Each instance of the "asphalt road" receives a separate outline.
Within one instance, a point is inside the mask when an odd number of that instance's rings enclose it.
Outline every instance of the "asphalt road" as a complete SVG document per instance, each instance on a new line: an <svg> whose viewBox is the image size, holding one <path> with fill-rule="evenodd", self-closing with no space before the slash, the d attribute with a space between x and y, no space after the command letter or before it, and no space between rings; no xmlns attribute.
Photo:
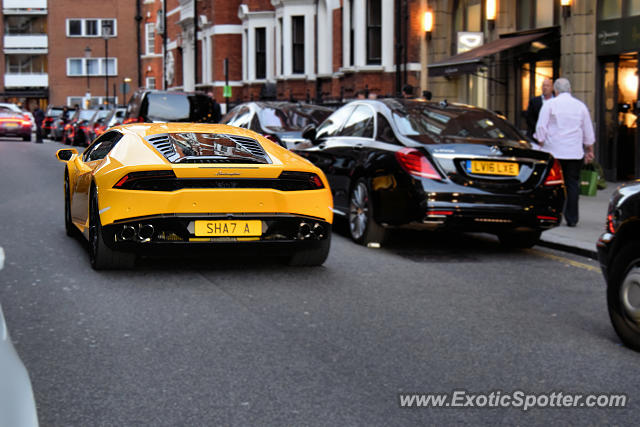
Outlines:
<svg viewBox="0 0 640 427"><path fill-rule="evenodd" d="M604 281L595 261L540 248L518 251L504 251L493 237L478 235L441 235L430 233L400 233L380 250L355 245L342 234L334 233L331 255L322 268L293 268L258 259L145 259L134 271L92 272L84 242L66 237L63 225L63 166L53 158L58 143L33 144L15 140L0 140L0 244L6 252L5 268L0 274L0 298L13 340L31 376L42 426L309 425L528 424L629 424L636 421L639 408L637 368L640 356L620 345L607 317ZM516 408L399 408L399 392L451 392L462 389L473 393L522 390L527 393L627 393L627 408L537 408L526 411Z"/></svg>

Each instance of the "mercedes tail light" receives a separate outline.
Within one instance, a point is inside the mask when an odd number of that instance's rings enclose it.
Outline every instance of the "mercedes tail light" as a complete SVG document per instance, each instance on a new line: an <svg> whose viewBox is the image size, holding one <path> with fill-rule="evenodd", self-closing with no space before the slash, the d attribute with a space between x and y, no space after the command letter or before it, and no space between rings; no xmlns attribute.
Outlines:
<svg viewBox="0 0 640 427"><path fill-rule="evenodd" d="M545 180L544 183L545 186L550 186L563 185L564 183L562 169L560 164L558 160L554 158L554 163Z"/></svg>
<svg viewBox="0 0 640 427"><path fill-rule="evenodd" d="M395 152L396 158L401 167L411 175L416 177L433 179L436 180L440 180L443 178L427 158L426 156L416 149L412 148L403 148Z"/></svg>

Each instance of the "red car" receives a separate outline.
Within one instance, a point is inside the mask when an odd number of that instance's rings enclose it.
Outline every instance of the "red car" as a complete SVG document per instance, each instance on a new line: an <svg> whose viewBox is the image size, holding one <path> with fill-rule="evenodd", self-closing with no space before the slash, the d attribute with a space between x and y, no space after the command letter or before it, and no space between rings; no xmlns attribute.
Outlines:
<svg viewBox="0 0 640 427"><path fill-rule="evenodd" d="M24 113L19 113L12 110L12 109L0 106L0 136L7 136L22 137L24 141L30 141L31 139L32 123L28 115Z"/></svg>

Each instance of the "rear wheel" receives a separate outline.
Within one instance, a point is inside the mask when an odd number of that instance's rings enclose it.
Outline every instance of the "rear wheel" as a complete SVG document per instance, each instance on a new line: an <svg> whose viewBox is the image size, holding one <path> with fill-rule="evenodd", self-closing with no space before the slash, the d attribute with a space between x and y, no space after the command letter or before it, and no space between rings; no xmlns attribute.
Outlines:
<svg viewBox="0 0 640 427"><path fill-rule="evenodd" d="M31 134L27 135L23 135L23 141L31 141Z"/></svg>
<svg viewBox="0 0 640 427"><path fill-rule="evenodd" d="M364 179L360 178L352 189L350 196L349 209L349 229L352 239L359 244L367 245L370 243L377 243L382 244L386 235L386 230L381 226L375 222L373 214L373 204L371 200L369 187Z"/></svg>
<svg viewBox="0 0 640 427"><path fill-rule="evenodd" d="M607 292L607 300L609 315L613 326L616 332L625 345L640 352L640 243L635 242L626 245L620 250L610 268Z"/></svg>
<svg viewBox="0 0 640 427"><path fill-rule="evenodd" d="M329 253L331 240L331 235L329 234L324 241L322 239L320 246L316 248L301 251L293 255L289 260L289 265L294 266L319 266L323 264L327 258Z"/></svg>
<svg viewBox="0 0 640 427"><path fill-rule="evenodd" d="M72 222L71 216L70 201L70 189L68 173L65 171L64 189L65 193L65 203L64 207L65 221L65 228L67 236L71 237L74 236L75 231L75 227Z"/></svg>
<svg viewBox="0 0 640 427"><path fill-rule="evenodd" d="M92 268L96 270L117 269L128 269L134 266L136 255L132 253L121 252L113 250L106 245L103 239L102 228L99 215L97 194L95 190L91 193L89 231L89 241L90 261Z"/></svg>
<svg viewBox="0 0 640 427"><path fill-rule="evenodd" d="M509 231L498 234L498 237L502 245L503 245L509 248L530 248L534 246L539 240L542 231L534 230L529 231Z"/></svg>

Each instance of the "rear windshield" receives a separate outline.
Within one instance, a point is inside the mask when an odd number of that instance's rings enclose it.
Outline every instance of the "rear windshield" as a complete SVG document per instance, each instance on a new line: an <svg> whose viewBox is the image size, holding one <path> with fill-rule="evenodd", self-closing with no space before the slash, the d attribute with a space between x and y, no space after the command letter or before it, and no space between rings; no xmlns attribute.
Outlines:
<svg viewBox="0 0 640 427"><path fill-rule="evenodd" d="M47 111L47 116L52 117L58 117L62 114L63 110L58 108L52 108Z"/></svg>
<svg viewBox="0 0 640 427"><path fill-rule="evenodd" d="M146 108L146 120L157 122L212 122L213 113L212 102L208 96L202 95L196 95L157 93L150 93L145 100Z"/></svg>
<svg viewBox="0 0 640 427"><path fill-rule="evenodd" d="M95 110L81 110L79 114L79 120L88 120L92 118L95 113Z"/></svg>
<svg viewBox="0 0 640 427"><path fill-rule="evenodd" d="M280 108L266 107L259 111L259 118L263 127L269 130L276 131L299 131L309 124L317 125L329 116L332 113L323 109L304 107L290 107Z"/></svg>
<svg viewBox="0 0 640 427"><path fill-rule="evenodd" d="M437 140L444 138L464 138L518 140L524 139L511 124L497 116L485 110L466 108L437 108L430 106L418 105L414 106L407 106L405 110L393 110L393 116L394 120L401 134L409 136L427 135Z"/></svg>

